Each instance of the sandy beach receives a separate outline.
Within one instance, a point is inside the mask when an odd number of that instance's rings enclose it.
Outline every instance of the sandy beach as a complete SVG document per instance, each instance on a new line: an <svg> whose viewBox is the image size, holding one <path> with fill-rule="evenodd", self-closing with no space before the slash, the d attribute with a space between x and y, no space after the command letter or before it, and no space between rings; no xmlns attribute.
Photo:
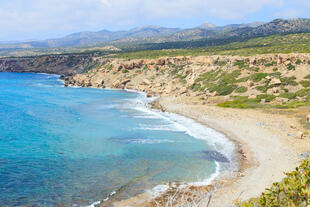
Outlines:
<svg viewBox="0 0 310 207"><path fill-rule="evenodd" d="M158 102L165 111L182 115L195 120L224 134L231 140L235 142L239 157L239 165L240 170L237 176L228 178L219 177L214 183L216 183L217 189L211 200L211 206L229 206L237 200L246 200L250 198L259 196L265 189L269 187L275 182L281 181L285 176L284 172L288 172L294 170L303 157L299 156L310 149L310 144L308 136L301 139L297 137L299 132L304 130L299 121L304 119L309 110L301 108L293 110L286 110L240 109L222 108L210 105L202 105L192 101L191 99L164 97L166 98L159 98ZM114 203L114 206L145 206L148 201L152 199L152 194L145 193L124 201Z"/></svg>
<svg viewBox="0 0 310 207"><path fill-rule="evenodd" d="M300 154L310 150L310 143L308 137L304 137L304 139L298 139L298 133L303 130L299 120L307 120L303 117L310 109L301 109L280 111L276 110L242 109L232 109L220 108L215 106L199 105L195 105L188 103L181 99L167 98L163 98L158 101L167 111L180 114L194 119L202 123L227 135L228 138L239 144L239 150L244 156L244 160L240 160L241 166L241 172L238 178L223 182L223 186L219 188L211 202L212 206L227 206L237 199L241 200L245 200L259 195L274 182L278 182L284 178L284 172L293 171L301 159Z"/></svg>

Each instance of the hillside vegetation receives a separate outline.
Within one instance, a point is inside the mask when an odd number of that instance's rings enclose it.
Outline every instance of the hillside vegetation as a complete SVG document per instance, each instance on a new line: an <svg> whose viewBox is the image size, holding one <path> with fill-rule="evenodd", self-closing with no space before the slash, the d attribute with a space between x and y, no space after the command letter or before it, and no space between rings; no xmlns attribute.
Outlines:
<svg viewBox="0 0 310 207"><path fill-rule="evenodd" d="M155 50L146 50L131 52L122 52L113 56L117 58L130 59L149 59L163 57L186 56L214 55L236 55L249 56L259 54L278 53L282 54L289 53L310 53L310 33L298 33L300 34L278 35L273 35L268 37L264 37L256 38L245 41L237 41L222 45L218 46L212 46L199 48L189 49L177 49ZM184 44L184 42L180 42L177 44ZM195 40L190 43L194 44ZM195 42L201 42L202 40Z"/></svg>

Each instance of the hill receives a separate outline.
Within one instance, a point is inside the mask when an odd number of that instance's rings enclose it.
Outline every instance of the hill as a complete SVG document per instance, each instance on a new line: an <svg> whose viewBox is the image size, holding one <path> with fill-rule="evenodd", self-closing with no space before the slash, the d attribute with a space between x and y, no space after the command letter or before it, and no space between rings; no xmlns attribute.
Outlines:
<svg viewBox="0 0 310 207"><path fill-rule="evenodd" d="M112 45L118 47L123 47L127 49L135 50L137 48L145 47L145 44L150 44L152 45L151 49L155 48L160 49L198 47L203 47L203 46L224 44L232 41L248 39L273 35L278 34L286 34L306 32L310 32L310 19L292 19L288 20L284 19L277 19L267 23L257 22L246 24L237 24L222 26L217 26L207 22L197 27L189 29L168 28L157 26L147 26L139 27L126 31L114 31L103 30L96 32L82 32L71 34L62 38L46 40L44 41L32 41L16 43L0 43L0 49L5 50L28 49L48 48L100 46ZM199 40L196 44L192 45L183 42L188 41L196 41ZM183 46L178 43L180 42L184 43Z"/></svg>

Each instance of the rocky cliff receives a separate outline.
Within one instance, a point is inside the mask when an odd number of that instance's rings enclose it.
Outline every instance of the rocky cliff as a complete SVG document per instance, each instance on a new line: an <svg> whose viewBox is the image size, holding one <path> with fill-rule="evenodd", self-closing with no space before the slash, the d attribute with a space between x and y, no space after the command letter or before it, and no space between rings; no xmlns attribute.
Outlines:
<svg viewBox="0 0 310 207"><path fill-rule="evenodd" d="M71 75L79 73L86 69L89 69L95 65L93 61L93 55L85 55L82 54L78 55L53 55L33 57L17 58L0 58L0 72L26 72L47 73L63 75Z"/></svg>
<svg viewBox="0 0 310 207"><path fill-rule="evenodd" d="M282 55L262 55L250 57L226 56L177 57L171 58L163 58L147 60L131 60L109 59L97 58L97 66L87 72L65 77L65 84L68 86L77 86L103 88L105 87L134 89L147 92L149 96L153 95L164 96L186 96L194 98L199 102L212 103L216 103L231 100L235 97L246 97L256 103L262 103L285 104L294 101L308 102L310 90L310 54L284 54Z"/></svg>

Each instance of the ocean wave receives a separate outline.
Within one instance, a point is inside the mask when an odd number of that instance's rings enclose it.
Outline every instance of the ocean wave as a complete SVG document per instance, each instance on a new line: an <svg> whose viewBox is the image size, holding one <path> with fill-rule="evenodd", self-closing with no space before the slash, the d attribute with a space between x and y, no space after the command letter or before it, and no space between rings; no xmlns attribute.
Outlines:
<svg viewBox="0 0 310 207"><path fill-rule="evenodd" d="M173 124L163 124L162 122L162 124L154 126L155 125L140 124L138 129L146 130L163 131L170 131L181 132L185 132L185 131L179 128L178 128Z"/></svg>
<svg viewBox="0 0 310 207"><path fill-rule="evenodd" d="M85 207L95 207L101 203L101 201L97 201L95 202L90 205L89 205Z"/></svg>
<svg viewBox="0 0 310 207"><path fill-rule="evenodd" d="M153 144L168 143L173 143L176 141L165 139L133 139L131 140L127 140L131 143L140 144Z"/></svg>
<svg viewBox="0 0 310 207"><path fill-rule="evenodd" d="M214 148L214 152L217 152L227 159L227 162L221 162L214 159L216 166L216 171L207 178L197 182L189 183L187 184L200 186L203 185L209 185L222 171L222 166L226 165L225 169L229 168L234 171L237 166L233 161L235 157L234 153L235 147L234 143L229 140L225 135L194 120L177 114L155 110L152 109L148 106L150 102L154 101L157 97L147 98L145 93L141 92L138 92L139 96L135 99L128 99L128 105L125 107L129 107L132 109L140 112L146 116L149 116L153 118L157 118L165 121L157 126L151 125L140 125L141 129L146 130L166 130L174 131L183 132L196 139L203 140L207 142L211 146Z"/></svg>

